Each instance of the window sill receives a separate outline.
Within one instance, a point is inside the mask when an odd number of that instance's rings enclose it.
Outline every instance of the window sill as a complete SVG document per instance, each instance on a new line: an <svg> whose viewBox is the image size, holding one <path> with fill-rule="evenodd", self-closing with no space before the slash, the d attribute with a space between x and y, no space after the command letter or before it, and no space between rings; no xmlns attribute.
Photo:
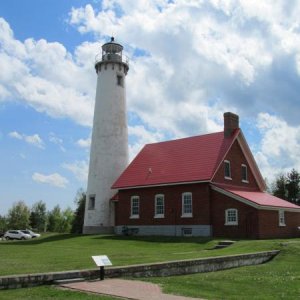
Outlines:
<svg viewBox="0 0 300 300"><path fill-rule="evenodd" d="M229 222L227 223L223 224L226 226L238 226L238 223L236 222Z"/></svg>
<svg viewBox="0 0 300 300"><path fill-rule="evenodd" d="M154 217L155 219L164 218L166 216L162 215L155 215Z"/></svg>
<svg viewBox="0 0 300 300"><path fill-rule="evenodd" d="M194 216L191 214L185 214L181 215L181 218L191 218Z"/></svg>
<svg viewBox="0 0 300 300"><path fill-rule="evenodd" d="M287 225L283 223L282 223L278 225L280 226L278 227L285 227Z"/></svg>
<svg viewBox="0 0 300 300"><path fill-rule="evenodd" d="M247 180L242 180L243 183L247 183L248 185L249 181Z"/></svg>
<svg viewBox="0 0 300 300"><path fill-rule="evenodd" d="M223 177L227 180L232 180L232 178L230 177L225 177L227 176Z"/></svg>
<svg viewBox="0 0 300 300"><path fill-rule="evenodd" d="M139 215L132 215L131 214L130 219L139 219Z"/></svg>

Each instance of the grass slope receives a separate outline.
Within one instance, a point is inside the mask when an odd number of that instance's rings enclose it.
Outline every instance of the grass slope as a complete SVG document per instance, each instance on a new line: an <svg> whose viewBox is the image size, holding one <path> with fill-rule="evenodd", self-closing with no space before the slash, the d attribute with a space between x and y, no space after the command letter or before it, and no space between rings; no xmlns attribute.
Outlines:
<svg viewBox="0 0 300 300"><path fill-rule="evenodd" d="M28 241L0 241L0 275L36 273L43 272L71 270L90 268L96 268L91 258L92 255L108 255L114 265L122 265L189 258L198 257L200 252L206 247L212 246L215 242L205 239L160 238L151 238L106 236L92 235L83 236L66 234L57 234L53 235L44 235L42 238Z"/></svg>
<svg viewBox="0 0 300 300"><path fill-rule="evenodd" d="M206 250L212 248L219 241L210 239L196 238L164 237L132 237L88 235L53 234L51 235L45 235L41 238L28 241L0 241L0 275L23 274L57 271L72 270L91 268L96 268L91 258L92 255L108 255L114 266L124 265L186 259L213 256L269 250L278 248L279 241L241 241L228 248L220 250Z"/></svg>
<svg viewBox="0 0 300 300"><path fill-rule="evenodd" d="M161 284L166 293L171 293L206 299L300 299L300 239L278 240L240 240L228 248L217 250L209 250L219 241L215 240L196 238L162 237L129 237L107 236L46 235L40 239L28 241L0 241L0 275L43 272L90 268L96 267L90 256L104 254L108 255L114 265L122 265L214 256L237 254L276 249L282 250L280 254L273 260L267 264L215 272L182 276L151 278L146 280ZM88 295L76 292L58 290L53 287L45 287L6 291L0 291L0 299L103 299L107 300L112 298L102 296Z"/></svg>
<svg viewBox="0 0 300 300"><path fill-rule="evenodd" d="M281 253L270 262L262 265L245 267L222 271L191 275L146 279L152 282L158 283L162 286L165 293L178 294L197 298L231 300L240 299L244 300L263 299L271 300L280 299L300 299L300 239L285 240L282 244L280 241L277 247L281 249ZM267 244L277 243L275 241L261 241Z"/></svg>

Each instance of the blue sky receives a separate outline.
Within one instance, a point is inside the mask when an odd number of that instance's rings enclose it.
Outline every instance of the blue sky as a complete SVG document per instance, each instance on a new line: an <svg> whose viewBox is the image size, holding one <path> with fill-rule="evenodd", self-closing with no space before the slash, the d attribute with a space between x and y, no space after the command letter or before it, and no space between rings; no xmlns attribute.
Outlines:
<svg viewBox="0 0 300 300"><path fill-rule="evenodd" d="M48 210L58 204L63 208L74 207L74 199L78 188L86 188L91 130L96 83L96 74L94 70L94 59L101 46L113 34L118 42L124 45L125 53L130 58L130 68L127 78L127 100L130 149L131 159L147 143L223 130L223 112L230 111L239 114L242 128L264 177L271 181L276 173L289 171L293 167L300 170L300 127L299 123L300 65L300 1L248 1L238 0L176 1L156 0L152 1L114 0L93 1L29 0L25 1L3 0L0 5L0 161L3 171L0 177L0 214L5 214L15 201L24 200L29 206L40 200L46 201Z"/></svg>

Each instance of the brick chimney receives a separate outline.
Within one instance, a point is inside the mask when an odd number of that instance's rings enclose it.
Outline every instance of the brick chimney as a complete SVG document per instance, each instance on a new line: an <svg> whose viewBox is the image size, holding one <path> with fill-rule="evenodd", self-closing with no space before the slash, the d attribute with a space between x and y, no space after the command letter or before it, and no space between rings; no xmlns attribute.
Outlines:
<svg viewBox="0 0 300 300"><path fill-rule="evenodd" d="M235 130L239 128L239 116L235 114L230 112L226 112L225 114L224 112L224 138L229 137L233 134Z"/></svg>

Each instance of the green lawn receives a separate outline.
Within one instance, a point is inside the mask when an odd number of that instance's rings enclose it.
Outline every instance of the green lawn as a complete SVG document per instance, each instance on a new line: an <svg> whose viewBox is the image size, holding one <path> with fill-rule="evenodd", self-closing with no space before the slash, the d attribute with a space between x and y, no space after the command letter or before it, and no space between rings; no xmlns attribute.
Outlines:
<svg viewBox="0 0 300 300"><path fill-rule="evenodd" d="M181 294L187 296L211 299L300 299L300 239L278 240L240 240L228 248L217 250L210 250L219 240L195 238L157 237L135 237L59 235L45 235L40 239L28 241L0 241L0 275L32 273L90 268L96 268L90 256L104 254L109 256L114 265L122 265L204 257L235 254L277 249L281 250L280 254L270 262L263 265L202 274L146 279L160 284L167 293ZM0 292L0 299L61 299L65 298L74 299L114 299L101 296L87 295L76 292L58 290L54 287L45 286L34 288Z"/></svg>
<svg viewBox="0 0 300 300"><path fill-rule="evenodd" d="M279 299L300 299L300 239L293 240L286 240L283 245L278 245L282 252L270 262L261 265L245 267L222 271L190 275L169 277L144 279L145 280L161 284L165 293L178 294L197 298L231 300L238 300L268 299L272 300ZM269 244L275 241L261 241Z"/></svg>
<svg viewBox="0 0 300 300"><path fill-rule="evenodd" d="M37 273L42 272L73 270L89 268L96 268L91 258L92 255L108 255L114 265L128 265L132 264L176 260L203 257L251 252L275 249L279 248L279 241L240 241L227 249L219 250L206 250L211 248L219 241L200 238L152 237L129 237L89 235L84 236L65 234L51 234L34 240L26 241L0 241L0 248L1 257L0 270L0 275Z"/></svg>

